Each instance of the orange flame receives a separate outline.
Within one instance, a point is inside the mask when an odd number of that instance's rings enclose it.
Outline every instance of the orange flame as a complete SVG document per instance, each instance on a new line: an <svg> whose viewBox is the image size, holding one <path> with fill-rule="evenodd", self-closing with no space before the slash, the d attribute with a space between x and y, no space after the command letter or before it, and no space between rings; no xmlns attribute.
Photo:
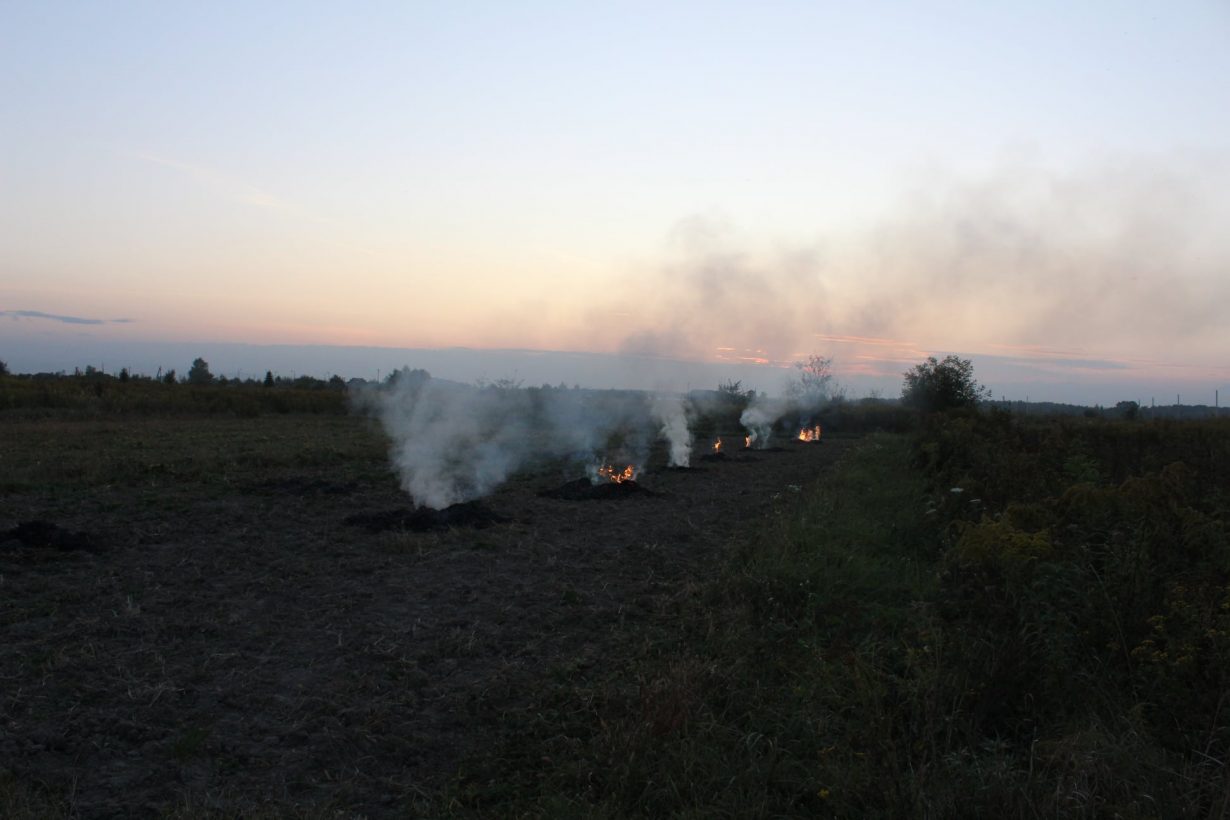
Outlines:
<svg viewBox="0 0 1230 820"><path fill-rule="evenodd" d="M715 441L713 445L713 452L718 455L722 449L722 441L719 436Z"/></svg>
<svg viewBox="0 0 1230 820"><path fill-rule="evenodd" d="M622 483L626 481L632 481L635 477L635 470L632 465L628 465L621 471L617 470L613 465L604 465L596 471L600 477L606 478L615 483Z"/></svg>
<svg viewBox="0 0 1230 820"><path fill-rule="evenodd" d="M806 442L817 442L821 440L821 425L817 424L814 427L801 429L797 437L799 441Z"/></svg>
<svg viewBox="0 0 1230 820"><path fill-rule="evenodd" d="M745 435L744 440L744 449L750 449L752 445L752 435Z"/></svg>

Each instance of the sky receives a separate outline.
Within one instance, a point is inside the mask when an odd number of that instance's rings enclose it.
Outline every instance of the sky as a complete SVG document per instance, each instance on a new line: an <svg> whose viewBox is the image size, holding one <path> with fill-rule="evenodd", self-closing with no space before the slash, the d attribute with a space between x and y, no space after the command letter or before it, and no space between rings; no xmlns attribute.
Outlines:
<svg viewBox="0 0 1230 820"><path fill-rule="evenodd" d="M213 351L215 371L260 370L260 350L304 374L322 369L322 348L347 347L356 368L362 351L401 351L411 366L430 349L467 348L478 369L489 350L576 352L602 363L578 375L621 387L724 370L770 386L806 355L827 355L851 391L896 395L903 371L931 354L967 356L996 396L1088 402L1185 393L1194 403L1230 385L1230 90L1230 6L1223 2L1095 2L445 3L54 3L0 2L0 356L16 371L69 369L120 355L132 365L188 367L179 350Z"/></svg>

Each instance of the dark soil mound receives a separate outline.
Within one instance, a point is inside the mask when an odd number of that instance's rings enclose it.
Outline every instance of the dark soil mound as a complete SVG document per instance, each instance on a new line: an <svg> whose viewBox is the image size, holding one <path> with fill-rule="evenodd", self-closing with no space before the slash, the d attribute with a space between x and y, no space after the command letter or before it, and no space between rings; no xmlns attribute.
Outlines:
<svg viewBox="0 0 1230 820"><path fill-rule="evenodd" d="M459 527L483 528L509 521L508 517L498 514L476 501L455 504L440 510L425 508L401 508L388 511L352 514L344 519L345 523L363 528L374 533L392 530L407 530L421 532Z"/></svg>
<svg viewBox="0 0 1230 820"><path fill-rule="evenodd" d="M708 471L704 468L689 466L683 466L673 465L660 468L653 471L659 473L703 473Z"/></svg>
<svg viewBox="0 0 1230 820"><path fill-rule="evenodd" d="M0 537L0 544L12 545L16 543L29 547L43 549L53 549L61 551L75 551L102 552L102 545L95 538L87 533L70 531L46 520L33 520L23 522Z"/></svg>
<svg viewBox="0 0 1230 820"><path fill-rule="evenodd" d="M699 460L703 462L723 462L727 460L727 454L718 452L720 453L707 453L700 456Z"/></svg>
<svg viewBox="0 0 1230 820"><path fill-rule="evenodd" d="M753 453L773 453L786 452L785 448L778 446L772 446L770 447L758 448L754 447L750 448L743 448L744 452Z"/></svg>
<svg viewBox="0 0 1230 820"><path fill-rule="evenodd" d="M553 489L543 491L538 494L542 497L561 500L578 501L619 499L637 496L652 496L659 495L632 480L617 482L606 481L596 484L584 478L579 478Z"/></svg>

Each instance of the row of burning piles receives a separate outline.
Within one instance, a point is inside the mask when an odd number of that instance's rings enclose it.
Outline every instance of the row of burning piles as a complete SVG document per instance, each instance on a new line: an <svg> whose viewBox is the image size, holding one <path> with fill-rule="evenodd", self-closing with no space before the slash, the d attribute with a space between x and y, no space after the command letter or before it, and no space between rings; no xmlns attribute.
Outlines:
<svg viewBox="0 0 1230 820"><path fill-rule="evenodd" d="M354 394L355 407L378 416L390 443L390 460L415 507L442 510L486 497L515 474L557 463L570 472L582 465L592 465L572 473L578 480L596 487L637 487L638 470L656 445L665 444L668 469L688 469L696 454L694 425L715 420L723 431L736 423L747 435L741 437L746 450L771 450L769 437L786 430L803 442L819 440L819 429L814 423L813 406L792 398L757 397L746 404L734 422L735 404L703 395L634 391L608 391L526 388L504 383L473 385L434 379L423 371L400 371L397 378ZM737 449L735 438L702 444L700 460L723 458L725 448ZM804 429L783 427L789 420L809 422Z"/></svg>
<svg viewBox="0 0 1230 820"><path fill-rule="evenodd" d="M622 484L635 481L639 467L630 464L622 467L607 463L593 466L589 471L591 484L601 484L607 482ZM819 443L822 439L822 427L819 423L801 427L794 441L804 443ZM768 449L769 436L759 438L754 432L743 435L743 450ZM705 454L705 458L724 457L728 449L721 436L714 439L709 453Z"/></svg>

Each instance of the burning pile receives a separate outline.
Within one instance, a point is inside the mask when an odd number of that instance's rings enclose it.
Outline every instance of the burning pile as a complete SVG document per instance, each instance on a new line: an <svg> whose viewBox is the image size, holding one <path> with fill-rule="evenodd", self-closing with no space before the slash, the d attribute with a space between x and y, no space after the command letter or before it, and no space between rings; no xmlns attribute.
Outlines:
<svg viewBox="0 0 1230 820"><path fill-rule="evenodd" d="M809 427L806 426L801 429L796 439L801 442L816 443L821 442L822 431L820 423Z"/></svg>
<svg viewBox="0 0 1230 820"><path fill-rule="evenodd" d="M598 500L622 498L638 494L655 495L637 483L635 478L639 470L636 465L630 464L621 468L606 462L589 466L587 478L579 478L552 489L544 490L538 494L543 497L571 501Z"/></svg>
<svg viewBox="0 0 1230 820"><path fill-rule="evenodd" d="M591 477L594 484L601 483L601 479L606 479L617 484L635 480L636 471L633 465L628 465L622 470L617 470L617 468L608 464L604 464L596 469Z"/></svg>
<svg viewBox="0 0 1230 820"><path fill-rule="evenodd" d="M706 462L719 461L726 461L723 442L721 437L716 437L712 445L710 452L701 455L701 460Z"/></svg>

